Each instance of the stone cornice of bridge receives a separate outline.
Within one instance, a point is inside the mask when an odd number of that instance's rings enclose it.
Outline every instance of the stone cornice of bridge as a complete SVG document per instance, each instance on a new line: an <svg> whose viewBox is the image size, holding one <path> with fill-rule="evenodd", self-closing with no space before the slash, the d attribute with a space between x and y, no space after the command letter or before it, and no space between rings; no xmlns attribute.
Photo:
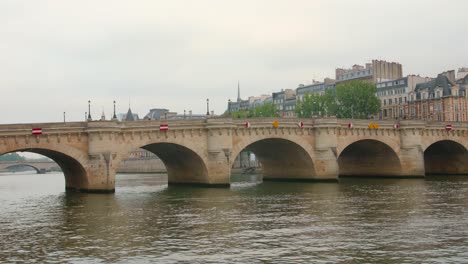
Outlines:
<svg viewBox="0 0 468 264"><path fill-rule="evenodd" d="M30 136L32 133L32 128L43 128L43 134L64 134L64 135L72 133L86 133L86 127L85 122L70 122L68 123L42 123L20 124L12 124L0 125L0 137L17 136Z"/></svg>

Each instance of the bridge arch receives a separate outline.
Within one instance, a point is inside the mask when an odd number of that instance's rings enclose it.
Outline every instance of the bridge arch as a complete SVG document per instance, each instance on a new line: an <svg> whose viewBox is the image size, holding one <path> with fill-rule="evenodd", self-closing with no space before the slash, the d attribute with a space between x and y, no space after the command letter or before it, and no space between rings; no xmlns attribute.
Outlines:
<svg viewBox="0 0 468 264"><path fill-rule="evenodd" d="M13 164L7 167L4 168L7 169L11 169L15 167L29 167L35 170L38 174L41 173L41 170L33 165L26 163L16 163L18 164Z"/></svg>
<svg viewBox="0 0 468 264"><path fill-rule="evenodd" d="M347 145L339 154L338 158L339 176L400 176L402 171L400 159L396 151L387 144L377 140L371 139L362 139Z"/></svg>
<svg viewBox="0 0 468 264"><path fill-rule="evenodd" d="M255 154L256 157L260 162L262 166L262 172L264 180L285 179L290 179L313 180L317 176L313 160L314 160L314 155L310 146L310 143L302 139L286 139L278 137L265 137L263 138L256 138L251 140L241 141L234 145L230 161L230 166L232 167L237 156L244 150L248 150Z"/></svg>
<svg viewBox="0 0 468 264"><path fill-rule="evenodd" d="M437 141L428 146L424 151L424 159L425 169L426 175L435 175L440 174L444 175L451 174L461 174L468 175L468 155L467 148L462 144L454 140L449 140L445 139L443 140Z"/></svg>
<svg viewBox="0 0 468 264"><path fill-rule="evenodd" d="M195 151L192 147L168 141L169 142L152 142L139 147L133 148L121 157L127 157L131 151L139 149L144 149L155 154L155 155L159 157L165 166L167 171L168 179L169 184L186 184L191 183L195 184L200 183L206 183L208 178L208 169L205 161L201 155Z"/></svg>
<svg viewBox="0 0 468 264"><path fill-rule="evenodd" d="M0 153L1 156L8 153L17 152L29 152L39 154L47 157L51 159L56 162L61 169L64 174L65 180L65 185L66 190L73 191L78 191L87 189L89 185L88 174L86 170L83 165L86 158L82 153L77 150L73 148L68 147L64 147L57 149L52 149L37 147L39 148L26 148L8 149L7 151ZM35 169L39 171L36 167Z"/></svg>

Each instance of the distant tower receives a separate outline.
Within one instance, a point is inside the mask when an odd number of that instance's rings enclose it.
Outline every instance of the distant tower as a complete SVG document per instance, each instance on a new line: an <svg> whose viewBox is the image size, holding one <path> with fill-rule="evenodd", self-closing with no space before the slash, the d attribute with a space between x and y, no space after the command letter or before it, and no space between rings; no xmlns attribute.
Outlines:
<svg viewBox="0 0 468 264"><path fill-rule="evenodd" d="M126 121L135 121L134 116L132 112L130 106L126 115L125 120Z"/></svg>
<svg viewBox="0 0 468 264"><path fill-rule="evenodd" d="M241 101L240 94L240 85L238 80L238 91L237 102L240 102Z"/></svg>
<svg viewBox="0 0 468 264"><path fill-rule="evenodd" d="M106 120L105 116L104 109L102 110L101 121L105 121Z"/></svg>

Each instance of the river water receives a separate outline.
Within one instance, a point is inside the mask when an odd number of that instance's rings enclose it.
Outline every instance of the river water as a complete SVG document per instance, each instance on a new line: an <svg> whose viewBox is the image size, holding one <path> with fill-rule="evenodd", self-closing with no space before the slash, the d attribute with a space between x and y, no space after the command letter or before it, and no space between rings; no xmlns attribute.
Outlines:
<svg viewBox="0 0 468 264"><path fill-rule="evenodd" d="M0 263L237 263L468 263L468 177L440 177L424 179L344 179L337 183L259 183L255 176L238 176L230 189L178 187L167 187L165 175L117 175L116 194L89 194L65 193L63 174L46 174L18 173L0 175Z"/></svg>

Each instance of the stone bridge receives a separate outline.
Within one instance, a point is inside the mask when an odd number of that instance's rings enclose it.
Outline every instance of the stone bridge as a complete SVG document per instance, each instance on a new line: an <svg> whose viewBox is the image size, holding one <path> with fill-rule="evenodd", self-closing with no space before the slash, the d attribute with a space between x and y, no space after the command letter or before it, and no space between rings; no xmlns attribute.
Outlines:
<svg viewBox="0 0 468 264"><path fill-rule="evenodd" d="M0 162L0 172L3 172L12 171L13 168L18 167L29 167L33 169L38 173L42 173L49 172L58 168L59 167L56 162L50 161L29 161L25 160L27 161L4 161Z"/></svg>
<svg viewBox="0 0 468 264"><path fill-rule="evenodd" d="M201 120L180 120L168 121L169 131L160 131L160 121L117 122L111 121L0 125L0 154L18 151L27 151L44 155L54 160L64 172L67 190L95 192L114 192L115 173L121 163L131 151L142 148L155 153L164 163L167 169L169 184L197 184L215 186L229 186L231 167L237 155L244 149L250 149L262 163L263 180L337 180L339 176L420 177L430 174L468 174L468 124L456 123L451 131L445 129L446 123L415 121L402 121L397 129L391 121L380 121L377 128L369 128L370 120L304 119L276 119L278 126L273 126L274 119L250 119L250 128L245 126L246 120L209 118ZM44 134L35 136L30 133L33 127L41 127ZM301 120L304 126L297 126ZM352 128L348 127L349 122L353 124Z"/></svg>

